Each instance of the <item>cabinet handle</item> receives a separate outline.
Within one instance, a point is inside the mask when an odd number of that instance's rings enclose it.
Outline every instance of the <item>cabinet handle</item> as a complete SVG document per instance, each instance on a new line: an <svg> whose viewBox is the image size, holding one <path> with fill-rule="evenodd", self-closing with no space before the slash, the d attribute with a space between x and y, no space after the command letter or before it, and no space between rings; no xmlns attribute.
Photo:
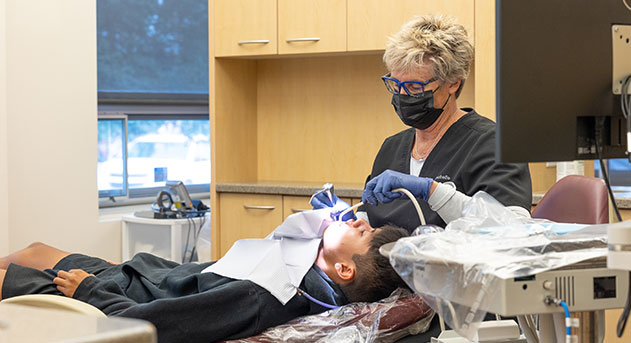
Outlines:
<svg viewBox="0 0 631 343"><path fill-rule="evenodd" d="M239 41L238 44L238 45L253 44L267 44L271 41L267 40L247 40L243 41Z"/></svg>
<svg viewBox="0 0 631 343"><path fill-rule="evenodd" d="M320 40L320 37L307 37L305 38L297 38L287 39L286 41L287 43L298 42L316 42Z"/></svg>
<svg viewBox="0 0 631 343"><path fill-rule="evenodd" d="M291 210L293 213L297 213L301 212L308 211L308 209L301 209L291 208Z"/></svg>
<svg viewBox="0 0 631 343"><path fill-rule="evenodd" d="M243 206L245 209L262 210L274 210L275 208L275 206L255 206L245 205Z"/></svg>

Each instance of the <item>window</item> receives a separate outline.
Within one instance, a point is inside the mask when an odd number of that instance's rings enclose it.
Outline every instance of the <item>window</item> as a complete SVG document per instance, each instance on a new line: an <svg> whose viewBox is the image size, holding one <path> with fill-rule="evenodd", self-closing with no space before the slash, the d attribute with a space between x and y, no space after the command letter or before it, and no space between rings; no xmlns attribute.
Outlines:
<svg viewBox="0 0 631 343"><path fill-rule="evenodd" d="M191 193L210 191L210 132L208 116L208 14L207 1L193 0L97 0L98 89L99 107L98 132L98 187L102 206L125 203L134 198L154 197L167 180L179 180L184 182Z"/></svg>
<svg viewBox="0 0 631 343"><path fill-rule="evenodd" d="M628 159L624 158L622 159L613 159L605 160L605 164L609 178L612 190L615 192L631 192L631 164ZM598 177L602 177L601 169L598 160L594 160L595 175Z"/></svg>
<svg viewBox="0 0 631 343"><path fill-rule="evenodd" d="M187 99L186 95L208 93L208 16L207 1L201 0L97 0L98 85L99 93L133 93L127 98L134 99L134 93L159 93L184 95L180 100Z"/></svg>
<svg viewBox="0 0 631 343"><path fill-rule="evenodd" d="M112 118L108 119L99 119L98 124L98 162L97 166L98 186L100 196L120 196L125 195L126 188L124 174L126 161L124 144L125 140L125 122L124 118Z"/></svg>

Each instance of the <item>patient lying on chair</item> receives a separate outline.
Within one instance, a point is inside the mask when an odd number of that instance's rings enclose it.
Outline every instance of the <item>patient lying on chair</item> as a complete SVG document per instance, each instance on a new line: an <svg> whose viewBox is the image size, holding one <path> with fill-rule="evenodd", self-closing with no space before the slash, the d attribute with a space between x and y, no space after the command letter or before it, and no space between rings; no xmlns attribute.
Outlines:
<svg viewBox="0 0 631 343"><path fill-rule="evenodd" d="M179 264L147 253L138 254L129 261L116 265L95 257L65 252L41 243L35 243L22 250L0 259L0 286L2 299L25 294L61 294L92 304L108 315L145 319L157 326L159 342L206 342L247 337L300 316L323 312L328 309L318 303L341 305L351 302L379 300L388 296L394 289L406 286L390 265L388 259L378 253L379 246L408 235L405 230L392 227L373 229L363 220L343 222L326 220L314 224L313 217L304 221L305 212L290 217L265 239L238 241L225 256L245 251L238 249L238 243L250 247L259 241L267 252L263 260L244 259L250 265L263 265L252 269L252 277L229 277L231 265L240 268L238 263L223 263L222 258L217 262ZM286 251L303 255L301 244L312 244L315 248L312 259L303 272L295 273L296 268ZM264 279L266 274L268 279L288 279L279 287ZM281 268L265 265L265 261L278 261L282 264L287 264ZM271 246L284 248L281 259L276 256ZM305 295L297 293L298 288L317 300L311 302ZM292 246L294 240L298 245Z"/></svg>

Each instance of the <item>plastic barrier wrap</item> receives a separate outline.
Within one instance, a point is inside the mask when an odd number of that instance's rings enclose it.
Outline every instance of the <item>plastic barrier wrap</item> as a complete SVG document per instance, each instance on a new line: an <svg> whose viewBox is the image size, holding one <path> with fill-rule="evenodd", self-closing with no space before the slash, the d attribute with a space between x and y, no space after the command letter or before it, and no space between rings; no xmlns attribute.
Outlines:
<svg viewBox="0 0 631 343"><path fill-rule="evenodd" d="M427 331L434 314L431 308L418 296L408 290L398 289L389 297L378 302L370 303L353 303L320 314L301 317L284 324L269 329L258 335L228 342L337 342L341 343L382 342L393 342L402 337Z"/></svg>
<svg viewBox="0 0 631 343"><path fill-rule="evenodd" d="M422 227L418 229L422 234L399 240L391 250L390 261L401 277L444 319L446 323L461 335L474 340L478 324L486 314L485 309L493 298L499 280L532 275L593 258L607 256L606 225L561 224L543 220L518 217L485 192L480 192L473 196L463 211L463 217L450 223L444 230L427 229Z"/></svg>

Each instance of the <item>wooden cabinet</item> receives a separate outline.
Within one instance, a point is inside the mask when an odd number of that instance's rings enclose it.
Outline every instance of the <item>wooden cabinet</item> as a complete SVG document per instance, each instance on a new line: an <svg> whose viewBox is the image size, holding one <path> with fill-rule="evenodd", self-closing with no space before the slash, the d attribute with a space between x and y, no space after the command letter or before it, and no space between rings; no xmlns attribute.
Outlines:
<svg viewBox="0 0 631 343"><path fill-rule="evenodd" d="M214 23L215 39L211 39L210 43L215 45L215 56L262 55L277 54L277 9L276 0L215 0L214 9L211 13Z"/></svg>
<svg viewBox="0 0 631 343"><path fill-rule="evenodd" d="M472 39L474 26L474 1L468 0L400 0L396 1L388 0L348 0L348 6L347 47L349 51L381 50L385 48L388 36L397 32L404 23L419 15L440 13L455 17L460 24L464 25Z"/></svg>
<svg viewBox="0 0 631 343"><path fill-rule="evenodd" d="M279 45L278 50L279 54L296 54L330 52L341 52L346 50L346 0L278 0L278 37Z"/></svg>
<svg viewBox="0 0 631 343"><path fill-rule="evenodd" d="M384 49L388 36L398 31L402 24L419 15L439 13L454 17L467 28L472 40L474 36L474 2L470 0L401 0L394 2L389 0L215 0L213 9L214 27L214 35L215 57L325 53L351 51L379 51Z"/></svg>
<svg viewBox="0 0 631 343"><path fill-rule="evenodd" d="M331 52L341 52L346 50L346 0L215 0L213 13L214 23L214 38L211 43L215 44L215 57L272 55L279 54L297 54Z"/></svg>
<svg viewBox="0 0 631 343"><path fill-rule="evenodd" d="M311 209L312 208L309 203L310 197L302 196L283 196L283 220L287 218L289 215Z"/></svg>
<svg viewBox="0 0 631 343"><path fill-rule="evenodd" d="M617 325L618 321L622 314L623 309L613 309L609 310L605 310L605 337L603 342L606 343L631 342L631 330L627 327L622 336L623 337L617 337Z"/></svg>
<svg viewBox="0 0 631 343"><path fill-rule="evenodd" d="M289 215L311 209L313 207L309 204L310 196L283 196L283 218L286 219ZM351 204L352 199L343 197L339 199Z"/></svg>
<svg viewBox="0 0 631 343"><path fill-rule="evenodd" d="M262 238L268 235L272 231L281 223L283 218L282 213L282 196L278 195L243 194L235 193L222 193L220 196L220 227L219 248L220 256L223 256L236 240L247 238Z"/></svg>

